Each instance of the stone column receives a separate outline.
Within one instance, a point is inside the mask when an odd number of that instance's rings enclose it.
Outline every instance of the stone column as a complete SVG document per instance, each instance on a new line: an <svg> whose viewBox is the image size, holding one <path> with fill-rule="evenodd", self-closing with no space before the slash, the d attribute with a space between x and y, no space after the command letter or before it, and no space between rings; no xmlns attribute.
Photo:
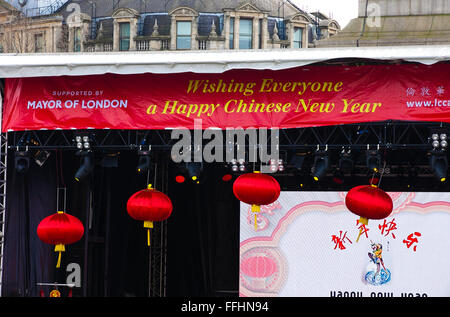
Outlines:
<svg viewBox="0 0 450 317"><path fill-rule="evenodd" d="M176 26L177 28L176 21L175 17L172 17L171 20L170 38L170 50L176 50L176 35L177 33Z"/></svg>
<svg viewBox="0 0 450 317"><path fill-rule="evenodd" d="M134 18L130 20L130 45L129 50L131 51L135 51L136 49L136 37L138 32L137 25L138 20Z"/></svg>
<svg viewBox="0 0 450 317"><path fill-rule="evenodd" d="M225 37L225 44L224 48L227 49L231 48L229 46L230 33L229 35L230 27L230 16L225 16L224 23L224 27L222 35L226 36Z"/></svg>
<svg viewBox="0 0 450 317"><path fill-rule="evenodd" d="M239 27L240 17L238 16L236 16L234 22L234 38L233 36L234 42L234 49L239 49Z"/></svg>
<svg viewBox="0 0 450 317"><path fill-rule="evenodd" d="M303 43L302 48L308 48L309 46L308 28L308 27L306 24L305 27L303 29L303 40L302 38Z"/></svg>
<svg viewBox="0 0 450 317"><path fill-rule="evenodd" d="M259 49L259 40L259 20L257 16L252 19L252 49Z"/></svg>
<svg viewBox="0 0 450 317"><path fill-rule="evenodd" d="M75 28L73 27L68 27L68 52L73 52L74 50L74 46Z"/></svg>
<svg viewBox="0 0 450 317"><path fill-rule="evenodd" d="M119 23L115 20L114 19L113 26L113 51L119 51L120 48L119 44L120 36L119 32L120 33Z"/></svg>
<svg viewBox="0 0 450 317"><path fill-rule="evenodd" d="M269 35L268 30L268 21L267 17L264 17L262 21L262 25L261 32L262 32L261 37L262 41L261 46L262 49L266 49L267 48L267 44Z"/></svg>
<svg viewBox="0 0 450 317"><path fill-rule="evenodd" d="M191 21L191 50L199 49L198 48L197 38L198 30L197 25L197 21L195 17L193 17Z"/></svg>

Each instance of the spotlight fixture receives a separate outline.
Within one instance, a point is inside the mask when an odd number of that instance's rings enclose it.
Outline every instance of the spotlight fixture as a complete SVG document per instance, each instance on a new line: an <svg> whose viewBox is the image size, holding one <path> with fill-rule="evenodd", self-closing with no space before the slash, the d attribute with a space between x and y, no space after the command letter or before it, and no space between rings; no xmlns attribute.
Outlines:
<svg viewBox="0 0 450 317"><path fill-rule="evenodd" d="M226 175L223 175L222 179L224 182L228 182L229 181L233 178L232 175L228 174L224 174Z"/></svg>
<svg viewBox="0 0 450 317"><path fill-rule="evenodd" d="M89 135L83 134L85 135L81 134L80 135L76 135L75 138L76 146L78 150L89 150L91 147L91 141Z"/></svg>
<svg viewBox="0 0 450 317"><path fill-rule="evenodd" d="M239 168L237 164L237 160L236 159L232 159L230 163L231 165L231 170L234 172L238 172Z"/></svg>
<svg viewBox="0 0 450 317"><path fill-rule="evenodd" d="M340 172L341 170L342 172L343 173L350 173L353 169L354 163L352 158L351 149L347 149L342 148L342 150L340 154L339 164L338 164Z"/></svg>
<svg viewBox="0 0 450 317"><path fill-rule="evenodd" d="M380 167L381 163L381 156L378 150L367 150L366 153L367 159L366 157L366 162L367 166L371 172L379 172Z"/></svg>
<svg viewBox="0 0 450 317"><path fill-rule="evenodd" d="M448 163L447 157L445 152L441 150L442 151L433 151L430 156L430 166L433 171L435 175L441 182L445 182L447 177Z"/></svg>
<svg viewBox="0 0 450 317"><path fill-rule="evenodd" d="M200 181L200 179L202 171L203 168L202 163L196 162L188 162L190 163L186 163L187 172L192 181L193 181L198 184Z"/></svg>
<svg viewBox="0 0 450 317"><path fill-rule="evenodd" d="M175 177L175 181L178 183L184 183L185 179L186 178L182 175L178 175Z"/></svg>
<svg viewBox="0 0 450 317"><path fill-rule="evenodd" d="M279 159L278 162L278 170L279 172L283 172L285 170L284 163L283 159Z"/></svg>
<svg viewBox="0 0 450 317"><path fill-rule="evenodd" d="M270 170L273 174L274 173L278 171L278 166L277 162L278 163L276 159L270 159L269 162L270 166Z"/></svg>
<svg viewBox="0 0 450 317"><path fill-rule="evenodd" d="M85 151L80 154L81 156L81 164L75 175L75 179L76 181L80 181L85 178L91 173L94 168L94 160L91 152Z"/></svg>
<svg viewBox="0 0 450 317"><path fill-rule="evenodd" d="M16 152L15 153L15 167L17 172L22 173L26 173L28 170L30 166L30 159L29 152L27 151L18 151Z"/></svg>
<svg viewBox="0 0 450 317"><path fill-rule="evenodd" d="M312 169L312 174L314 181L318 181L325 175L329 168L330 164L328 152L326 150L324 151L317 151L315 155L314 161Z"/></svg>
<svg viewBox="0 0 450 317"><path fill-rule="evenodd" d="M241 172L245 172L246 168L245 164L245 160L244 159L240 159L238 160L239 166L239 171Z"/></svg>
<svg viewBox="0 0 450 317"><path fill-rule="evenodd" d="M431 144L434 149L444 148L442 149L444 149L448 147L448 140L447 133L442 131L440 131L434 132L431 136Z"/></svg>

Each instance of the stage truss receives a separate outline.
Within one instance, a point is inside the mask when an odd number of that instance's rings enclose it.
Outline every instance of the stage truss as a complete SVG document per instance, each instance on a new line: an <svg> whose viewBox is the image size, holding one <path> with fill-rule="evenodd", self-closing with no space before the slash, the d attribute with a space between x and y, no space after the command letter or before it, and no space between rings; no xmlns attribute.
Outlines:
<svg viewBox="0 0 450 317"><path fill-rule="evenodd" d="M379 122L343 125L279 130L279 150L284 151L312 153L318 150L326 150L338 152L343 149L364 151L368 149L377 149L383 151L397 151L401 153L410 150L427 152L432 150L431 135L437 131L441 133L449 131L449 124L443 123L409 122L388 122ZM22 131L3 133L1 137L0 194L0 206L1 232L3 234L6 198L7 153L14 155L14 152L27 150L31 152L40 150L51 151L57 150L74 151L80 150L76 147L75 137L80 134L89 135L91 142L91 150L95 153L108 153L112 151L140 151L142 147L151 148L151 152L165 152L170 153L171 147L180 140L172 138L172 130L41 130L37 131ZM152 246L150 251L149 270L149 297L164 297L166 292L167 230L167 222L156 223L152 235ZM156 167L155 185L163 191L168 191L169 164L161 164ZM422 173L432 173L427 170L426 163L421 162ZM1 250L3 255L3 236L1 236ZM268 129L268 139L274 130ZM203 140L204 145L210 140Z"/></svg>

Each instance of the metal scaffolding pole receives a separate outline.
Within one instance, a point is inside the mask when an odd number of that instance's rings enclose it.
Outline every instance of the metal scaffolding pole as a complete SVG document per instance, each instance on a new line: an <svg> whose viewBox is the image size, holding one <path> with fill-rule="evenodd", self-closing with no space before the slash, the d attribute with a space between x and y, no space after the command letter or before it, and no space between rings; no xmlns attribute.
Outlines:
<svg viewBox="0 0 450 317"><path fill-rule="evenodd" d="M6 201L6 191L7 169L7 154L8 146L7 133L1 133L0 136L0 297L2 294L3 268L4 243L5 233L4 235L5 225Z"/></svg>

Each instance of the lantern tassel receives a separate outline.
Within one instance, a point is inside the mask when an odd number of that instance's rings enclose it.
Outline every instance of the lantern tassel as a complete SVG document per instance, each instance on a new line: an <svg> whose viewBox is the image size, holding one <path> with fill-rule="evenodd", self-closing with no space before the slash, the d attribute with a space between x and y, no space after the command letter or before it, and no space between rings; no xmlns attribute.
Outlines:
<svg viewBox="0 0 450 317"><path fill-rule="evenodd" d="M55 252L56 252L60 253L58 255L58 260L56 266L56 268L60 268L61 260L61 252L65 252L65 248L64 244L58 244L56 245L55 246Z"/></svg>
<svg viewBox="0 0 450 317"><path fill-rule="evenodd" d="M252 205L251 210L254 214L254 227L256 232L257 230L258 225L257 222L257 215L260 211L260 206L258 205Z"/></svg>
<svg viewBox="0 0 450 317"><path fill-rule="evenodd" d="M151 221L144 221L144 228L147 228L147 245L150 246L150 229L153 228L153 222Z"/></svg>
<svg viewBox="0 0 450 317"><path fill-rule="evenodd" d="M368 225L368 218L360 217L360 220L359 218L358 223L360 223L364 225ZM363 230L363 229L362 227L359 231L358 238L357 236L356 242L358 242Z"/></svg>

